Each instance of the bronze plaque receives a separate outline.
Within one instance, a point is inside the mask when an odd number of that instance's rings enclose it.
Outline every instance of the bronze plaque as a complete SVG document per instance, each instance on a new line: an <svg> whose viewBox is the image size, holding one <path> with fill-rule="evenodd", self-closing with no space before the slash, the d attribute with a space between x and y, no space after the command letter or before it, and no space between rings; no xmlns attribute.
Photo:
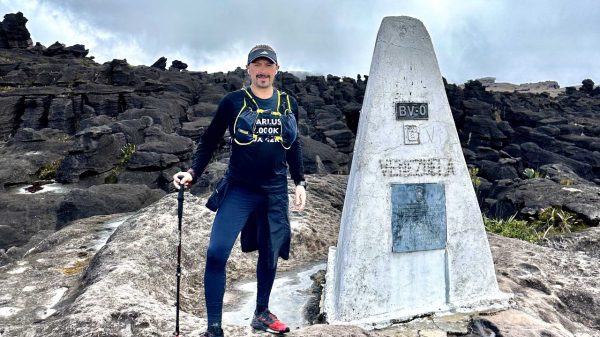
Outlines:
<svg viewBox="0 0 600 337"><path fill-rule="evenodd" d="M444 185L436 183L422 183L420 184L392 184L392 234L393 238L392 252L408 252L439 249L444 249L446 245L447 229L446 222Z"/></svg>

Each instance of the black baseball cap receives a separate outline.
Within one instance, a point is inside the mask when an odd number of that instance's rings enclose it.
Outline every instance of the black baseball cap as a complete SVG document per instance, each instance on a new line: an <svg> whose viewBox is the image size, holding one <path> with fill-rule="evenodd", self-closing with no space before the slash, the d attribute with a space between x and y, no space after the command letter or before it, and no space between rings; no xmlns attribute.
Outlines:
<svg viewBox="0 0 600 337"><path fill-rule="evenodd" d="M266 58L273 62L273 63L278 64L277 60L277 56L275 52L272 50L264 48L257 48L249 53L248 56L248 60L247 64L249 64L261 57Z"/></svg>

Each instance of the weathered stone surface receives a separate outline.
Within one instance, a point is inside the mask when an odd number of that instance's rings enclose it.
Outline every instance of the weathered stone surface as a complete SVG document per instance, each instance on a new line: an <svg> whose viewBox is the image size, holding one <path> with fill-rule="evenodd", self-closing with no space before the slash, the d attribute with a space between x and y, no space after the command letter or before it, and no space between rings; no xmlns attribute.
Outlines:
<svg viewBox="0 0 600 337"><path fill-rule="evenodd" d="M101 330L114 335L152 336L170 334L173 330L175 283L173 264L176 254L177 235L176 194L170 194L134 214L117 214L110 216L96 216L76 221L36 243L25 256L0 267L0 307L4 315L0 316L0 329L5 337L85 335ZM519 337L547 336L566 337L596 337L600 331L586 324L593 324L600 285L597 281L600 259L578 252L579 240L589 240L590 255L597 251L600 233L597 228L565 241L557 250L493 235L489 236L501 290L515 294L513 309L477 318L468 329L469 337L491 336L491 326L504 336ZM339 176L309 177L310 189L308 208L302 213L292 213L293 247L291 260L281 262L281 271L294 269L316 260L324 260L328 246L334 243L341 212L333 205L342 203L346 182ZM187 336L198 336L205 326L202 286L204 255L213 214L203 207L205 200L186 193L183 226L183 257L181 330ZM452 336L463 336L471 317L456 316L426 317L380 330L367 331L351 326L315 325L290 331L289 336L318 336L419 337L435 328ZM238 280L254 276L255 254L242 254L236 243L228 268L228 294ZM233 336L264 336L252 331L250 327L226 325L225 332ZM579 296L589 299L582 309L572 305L570 300ZM115 221L125 221L102 248ZM237 305L238 297L227 296L226 307Z"/></svg>
<svg viewBox="0 0 600 337"><path fill-rule="evenodd" d="M24 109L21 126L26 128L39 129L44 127L47 125L48 113L48 106L50 102L50 97L31 97L29 98L25 98L24 103Z"/></svg>
<svg viewBox="0 0 600 337"><path fill-rule="evenodd" d="M596 313L600 310L600 292L598 280L600 275L598 267L600 260L592 256L570 250L556 250L531 244L518 240L505 238L490 234L491 248L494 256L500 288L504 291L514 294L514 310L485 317L498 327L504 336L541 336L543 331L547 331L547 335L558 336L595 336L599 334L599 317ZM598 241L600 230L596 227L585 233L594 242Z"/></svg>
<svg viewBox="0 0 600 337"><path fill-rule="evenodd" d="M152 118L153 124L161 125L164 131L168 133L173 132L175 128L173 120L169 114L154 108L140 108L142 109L133 108L125 111L118 116L119 120L125 120L138 119L145 116Z"/></svg>
<svg viewBox="0 0 600 337"><path fill-rule="evenodd" d="M73 99L66 97L57 97L51 100L48 110L48 123L47 127L55 129L63 130L66 134L74 134L76 130L75 119L75 113L73 105Z"/></svg>
<svg viewBox="0 0 600 337"><path fill-rule="evenodd" d="M15 14L7 14L5 15L0 27L0 48L19 48L24 49L32 46L32 42L30 34L25 25L28 21L20 11Z"/></svg>
<svg viewBox="0 0 600 337"><path fill-rule="evenodd" d="M191 158L193 146L193 142L188 138L173 134L168 134L164 132L159 128L151 125L145 132L145 143L137 147L141 151L174 154L184 160Z"/></svg>
<svg viewBox="0 0 600 337"><path fill-rule="evenodd" d="M153 170L162 169L169 167L176 163L179 163L179 159L177 156L170 154L164 154L153 152L136 151L131 158L127 164L127 168L132 170L141 169L149 169Z"/></svg>
<svg viewBox="0 0 600 337"><path fill-rule="evenodd" d="M335 174L340 173L345 173L349 172L348 164L350 160L347 155L337 152L334 148L305 136L300 136L300 142L301 140L304 168L306 173L316 173L318 169L317 155L319 157L320 161L323 165L326 172Z"/></svg>
<svg viewBox="0 0 600 337"><path fill-rule="evenodd" d="M128 119L122 118L116 122L112 122L105 119L100 119L101 116L98 116L100 120L97 120L96 124L100 125L107 124L109 125L113 133L124 133L127 143L134 144L143 144L145 137L145 130L154 124L153 119L149 116L142 115L139 119Z"/></svg>
<svg viewBox="0 0 600 337"><path fill-rule="evenodd" d="M58 41L51 45L47 48L42 50L42 54L46 56L68 55L76 57L85 57L90 51L84 47L86 46L80 44L76 44L72 46L67 47L63 44Z"/></svg>
<svg viewBox="0 0 600 337"><path fill-rule="evenodd" d="M217 109L217 105L213 103L204 102L200 102L200 103L194 105L189 108L188 111L190 113L194 116L199 117L212 117L216 111Z"/></svg>
<svg viewBox="0 0 600 337"><path fill-rule="evenodd" d="M164 70L166 69L167 59L165 56L161 57L151 65L151 67L159 69Z"/></svg>
<svg viewBox="0 0 600 337"><path fill-rule="evenodd" d="M33 129L19 129L18 133L10 141L11 146L4 148L0 148L0 190L12 185L23 184L30 184L39 179L38 174L41 168L53 162L62 160L66 154L72 142L67 135L57 130L51 129L34 130Z"/></svg>
<svg viewBox="0 0 600 337"><path fill-rule="evenodd" d="M107 75L111 80L111 84L119 86L135 84L135 76L133 71L129 65L126 59L121 60L117 59L113 59L108 65L107 70Z"/></svg>
<svg viewBox="0 0 600 337"><path fill-rule="evenodd" d="M192 139L197 140L199 136L201 136L211 123L212 119L211 117L195 117L192 122L182 123L182 127L177 130L178 134Z"/></svg>
<svg viewBox="0 0 600 337"><path fill-rule="evenodd" d="M188 65L187 64L183 62L178 60L174 60L172 63L171 68L178 69L178 70L182 70L187 69Z"/></svg>
<svg viewBox="0 0 600 337"><path fill-rule="evenodd" d="M76 182L85 177L107 172L116 167L120 160L122 155L122 149L127 143L124 133L119 133L113 134L110 126L103 126L91 127L77 134L75 140L66 158L62 161L57 173L57 181L65 183L69 183Z"/></svg>
<svg viewBox="0 0 600 337"><path fill-rule="evenodd" d="M92 186L87 189L74 189L69 192L61 202L56 212L57 224L57 229L61 228L71 221L89 217L95 215L102 215L135 211L152 203L161 198L165 193L161 190L152 190L144 185L110 184Z"/></svg>
<svg viewBox="0 0 600 337"><path fill-rule="evenodd" d="M0 195L0 249L8 249L14 246L20 246L28 242L31 237L42 231L53 231L56 223L56 211L60 202L64 197L64 193L46 193L42 192L22 194L18 194L19 187L6 188ZM19 171L23 174L27 171Z"/></svg>
<svg viewBox="0 0 600 337"><path fill-rule="evenodd" d="M173 304L175 285L173 261L177 239L176 194L170 194L127 219L112 236L105 247L97 253L94 248L94 230L101 227L97 218L74 222L40 243L27 256L23 265L29 272L23 275L7 273L21 267L16 262L0 270L1 287L12 286L6 290L12 306L19 310L7 317L0 316L5 336L16 336L29 332L36 336L87 335L100 328L108 334L119 335L127 333L137 336L149 336L169 334L173 331ZM315 236L314 233L334 233L339 223L339 210L332 207L331 199L339 204L343 194L343 177L330 176L311 183L315 192L310 208L301 213L292 213L293 251L289 261L281 261L279 271L289 270L324 258L328 248L335 240L334 235ZM214 215L203 206L206 200L186 193L185 200L183 234L183 258L181 326L186 335L199 335L206 323L200 317L204 315L204 306L200 304L204 258L210 227ZM237 243L230 260L228 284L254 274L256 254L242 254ZM67 288L59 303L51 307L58 310L54 316L40 318L41 313L58 287ZM251 328L229 326L225 331L236 332L251 335ZM26 286L36 286L37 292L20 292ZM237 299L231 297L226 306L236 306ZM7 304L0 301L0 308ZM40 324L31 325L34 320Z"/></svg>
<svg viewBox="0 0 600 337"><path fill-rule="evenodd" d="M568 186L561 177L559 181L540 178L512 182L504 181L504 185L498 185L492 194L497 197L492 204L488 205L490 212L493 216L502 218L509 217L515 214L523 216L526 216L530 210L538 211L543 208L552 207L557 207L574 212L581 218L586 220L587 224L596 225L600 222L600 211L596 206L600 200L600 187L587 184L581 184L577 181L571 181Z"/></svg>
<svg viewBox="0 0 600 337"><path fill-rule="evenodd" d="M17 96L10 96L8 97L0 97L0 139L6 139L10 136L14 134L17 129L20 122L19 119L19 112L22 108L22 98Z"/></svg>

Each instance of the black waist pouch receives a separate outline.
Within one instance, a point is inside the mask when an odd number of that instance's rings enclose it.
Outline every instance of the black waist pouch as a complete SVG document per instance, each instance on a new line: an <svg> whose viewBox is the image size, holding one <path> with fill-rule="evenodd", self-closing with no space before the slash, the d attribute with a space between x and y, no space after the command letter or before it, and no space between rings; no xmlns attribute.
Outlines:
<svg viewBox="0 0 600 337"><path fill-rule="evenodd" d="M224 199L227 192L229 186L229 182L226 175L218 181L213 192L207 200L206 207L212 211L216 212L221 205Z"/></svg>

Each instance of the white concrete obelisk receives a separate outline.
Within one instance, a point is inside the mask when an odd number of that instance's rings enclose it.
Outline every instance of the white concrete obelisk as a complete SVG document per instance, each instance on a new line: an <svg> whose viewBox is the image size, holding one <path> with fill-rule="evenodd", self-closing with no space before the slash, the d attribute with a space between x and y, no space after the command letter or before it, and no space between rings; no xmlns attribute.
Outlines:
<svg viewBox="0 0 600 337"><path fill-rule="evenodd" d="M359 124L337 246L330 249L323 309L330 324L385 325L392 321L429 313L464 312L505 307L508 297L499 291L491 255L479 207L472 185L446 95L440 71L430 38L424 26L419 20L408 17L385 17L378 33Z"/></svg>

